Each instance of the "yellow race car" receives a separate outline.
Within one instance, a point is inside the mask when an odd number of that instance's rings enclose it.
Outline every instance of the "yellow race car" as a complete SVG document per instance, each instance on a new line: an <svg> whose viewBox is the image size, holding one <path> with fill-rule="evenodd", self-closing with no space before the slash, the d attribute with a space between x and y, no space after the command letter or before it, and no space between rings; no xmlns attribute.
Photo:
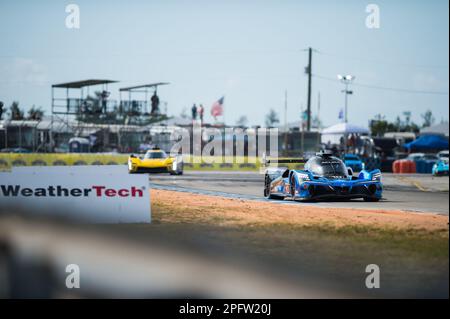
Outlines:
<svg viewBox="0 0 450 319"><path fill-rule="evenodd" d="M130 155L128 162L128 170L130 174L135 173L169 173L172 175L183 175L183 163L182 156L172 157L166 154L163 150L157 149L153 149L146 152L146 154L142 157L138 157L134 155Z"/></svg>

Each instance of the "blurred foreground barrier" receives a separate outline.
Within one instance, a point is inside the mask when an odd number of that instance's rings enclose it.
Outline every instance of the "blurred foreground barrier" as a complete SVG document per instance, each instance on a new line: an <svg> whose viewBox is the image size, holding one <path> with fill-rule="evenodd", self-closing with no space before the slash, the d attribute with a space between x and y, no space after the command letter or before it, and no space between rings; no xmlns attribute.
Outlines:
<svg viewBox="0 0 450 319"><path fill-rule="evenodd" d="M329 297L333 298L350 296L334 290L324 290L320 285L312 286L311 282L295 280L278 271L265 272L258 265L239 258L214 258L207 248L207 242L201 250L167 243L149 229L145 232L145 239L135 236L136 227L133 231L116 227L110 228L69 223L63 220L54 220L30 218L27 214L19 216L8 214L8 211L0 211L0 279L0 298L69 298L73 297L120 298L318 298ZM79 286L74 288L66 283L70 275L78 275ZM216 245L213 251L218 251Z"/></svg>
<svg viewBox="0 0 450 319"><path fill-rule="evenodd" d="M124 165L115 167L81 166L60 167L62 166L15 167L9 172L0 172L0 207L22 207L39 216L43 210L61 216L89 222L102 223L149 223L151 214L149 184L147 175L129 175Z"/></svg>

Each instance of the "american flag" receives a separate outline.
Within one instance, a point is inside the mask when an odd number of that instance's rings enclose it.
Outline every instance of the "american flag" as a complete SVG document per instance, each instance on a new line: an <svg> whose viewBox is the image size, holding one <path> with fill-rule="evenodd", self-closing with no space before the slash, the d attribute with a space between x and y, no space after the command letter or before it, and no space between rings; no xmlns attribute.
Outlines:
<svg viewBox="0 0 450 319"><path fill-rule="evenodd" d="M214 103L211 108L211 115L215 118L218 116L223 115L223 109L224 97L221 97L220 99L215 102Z"/></svg>

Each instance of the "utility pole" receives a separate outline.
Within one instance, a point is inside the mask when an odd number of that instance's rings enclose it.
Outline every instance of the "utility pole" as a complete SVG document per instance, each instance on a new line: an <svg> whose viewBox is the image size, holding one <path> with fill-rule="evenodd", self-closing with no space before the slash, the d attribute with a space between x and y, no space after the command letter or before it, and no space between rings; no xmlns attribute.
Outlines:
<svg viewBox="0 0 450 319"><path fill-rule="evenodd" d="M321 131L320 114L320 110L321 104L320 106L321 99L320 90L318 93L318 97L317 114L317 145L319 145L321 141Z"/></svg>
<svg viewBox="0 0 450 319"><path fill-rule="evenodd" d="M303 158L304 152L304 126L305 128L304 124L303 119L302 117L300 124L301 128L300 127L301 131L301 155ZM303 104L301 104L301 114L303 114Z"/></svg>
<svg viewBox="0 0 450 319"><path fill-rule="evenodd" d="M284 141L284 145L285 155L287 155L288 151L288 131L287 114L287 90L285 90L285 106L284 104L285 110L284 118L285 128Z"/></svg>
<svg viewBox="0 0 450 319"><path fill-rule="evenodd" d="M310 131L311 127L311 90L312 70L312 49L310 46L308 49L309 61L307 69L308 79L308 87L307 106L307 131Z"/></svg>

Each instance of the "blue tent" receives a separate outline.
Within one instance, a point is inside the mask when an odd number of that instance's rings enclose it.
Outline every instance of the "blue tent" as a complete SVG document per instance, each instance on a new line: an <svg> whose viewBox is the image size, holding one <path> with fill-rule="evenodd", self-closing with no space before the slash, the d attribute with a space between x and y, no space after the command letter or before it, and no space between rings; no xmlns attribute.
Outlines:
<svg viewBox="0 0 450 319"><path fill-rule="evenodd" d="M422 151L433 150L437 151L442 150L446 150L449 148L449 144L448 140L445 136L437 135L424 135L409 143L402 145L407 149L411 151Z"/></svg>

